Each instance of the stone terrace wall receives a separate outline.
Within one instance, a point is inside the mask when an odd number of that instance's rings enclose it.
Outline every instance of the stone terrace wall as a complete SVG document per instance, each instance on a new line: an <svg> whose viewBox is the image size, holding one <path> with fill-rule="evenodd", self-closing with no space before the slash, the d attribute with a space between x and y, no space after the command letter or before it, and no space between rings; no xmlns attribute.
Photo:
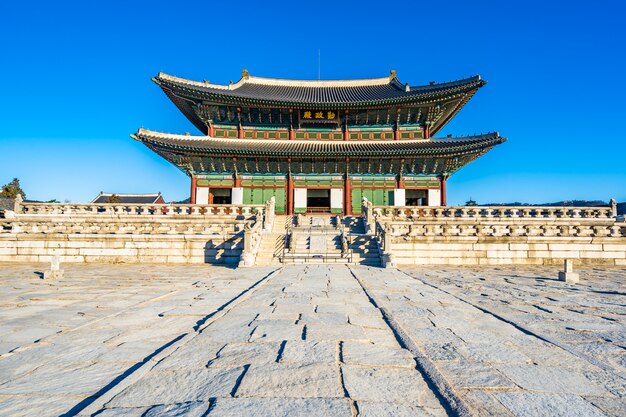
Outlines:
<svg viewBox="0 0 626 417"><path fill-rule="evenodd" d="M247 223L263 222L265 215L265 206L236 205L162 205L78 204L29 204L21 205L18 212L8 212L6 219L0 219L0 262L47 262L55 255L59 255L62 262L112 262L197 263L238 264L244 245L244 230Z"/></svg>
<svg viewBox="0 0 626 417"><path fill-rule="evenodd" d="M576 263L588 265L626 265L626 223L616 221L612 208L558 208L550 207L528 208L506 207L487 207L397 208L371 207L369 222L378 225L369 229L378 234L386 253L391 254L394 264L433 265L502 265L506 264L535 265L561 265L564 259L574 259Z"/></svg>

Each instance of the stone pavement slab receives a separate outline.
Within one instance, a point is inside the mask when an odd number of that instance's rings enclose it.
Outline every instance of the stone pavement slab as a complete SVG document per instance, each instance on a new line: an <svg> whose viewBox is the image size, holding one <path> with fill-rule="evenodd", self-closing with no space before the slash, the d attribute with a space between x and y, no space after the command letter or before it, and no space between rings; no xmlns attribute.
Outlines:
<svg viewBox="0 0 626 417"><path fill-rule="evenodd" d="M588 278L588 282L576 285L555 281L556 272L548 268L417 268L392 271L381 274L369 268L353 267L354 273L376 303L385 311L395 327L414 345L418 353L417 360L430 368L430 378L445 380L473 414L531 416L556 415L619 415L626 406L626 375L620 358L626 355L621 335L626 333L624 294L621 290L626 282L625 269L614 268L582 270L580 275Z"/></svg>
<svg viewBox="0 0 626 417"><path fill-rule="evenodd" d="M441 416L467 409L469 415L528 416L624 416L626 392L625 270L607 268L581 269L581 283L576 285L555 281L551 268L428 268L384 269L361 266L307 265L239 270L208 266L121 265L66 265L64 277L54 282L42 281L34 273L38 265L0 265L0 362L0 416L56 415L141 416Z"/></svg>

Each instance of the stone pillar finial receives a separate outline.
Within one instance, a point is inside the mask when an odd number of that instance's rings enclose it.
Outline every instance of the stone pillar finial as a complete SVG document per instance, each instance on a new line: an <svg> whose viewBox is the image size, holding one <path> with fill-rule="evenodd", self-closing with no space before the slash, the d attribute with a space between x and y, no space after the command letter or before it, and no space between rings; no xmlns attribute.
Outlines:
<svg viewBox="0 0 626 417"><path fill-rule="evenodd" d="M44 271L43 276L44 279L54 279L63 277L63 271L60 267L60 255L53 255L49 262L51 262L49 270Z"/></svg>
<svg viewBox="0 0 626 417"><path fill-rule="evenodd" d="M611 213L612 217L616 217L617 215L617 204L615 199L613 198L612 197L610 201Z"/></svg>
<svg viewBox="0 0 626 417"><path fill-rule="evenodd" d="M560 271L558 275L560 281L575 283L579 282L579 274L574 272L573 271L573 259L564 259L564 271Z"/></svg>
<svg viewBox="0 0 626 417"><path fill-rule="evenodd" d="M22 195L18 193L14 201L14 212L17 213L21 213L22 211L22 206L23 200Z"/></svg>

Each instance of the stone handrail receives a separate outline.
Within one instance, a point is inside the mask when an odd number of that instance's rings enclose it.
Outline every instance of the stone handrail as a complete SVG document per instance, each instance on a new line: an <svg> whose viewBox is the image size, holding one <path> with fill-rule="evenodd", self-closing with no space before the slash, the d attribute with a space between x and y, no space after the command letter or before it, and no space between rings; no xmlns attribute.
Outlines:
<svg viewBox="0 0 626 417"><path fill-rule="evenodd" d="M253 222L249 221L245 223L244 230L244 249L241 255L239 266L250 267L254 265L264 232L271 232L274 220L275 220L275 197L272 198L266 202L262 210L261 209Z"/></svg>
<svg viewBox="0 0 626 417"><path fill-rule="evenodd" d="M380 257L381 266L386 268L396 266L393 256L391 252L392 244L392 230L389 224L387 223L384 224L376 220L374 231L375 229L375 235Z"/></svg>
<svg viewBox="0 0 626 417"><path fill-rule="evenodd" d="M266 202L264 206L264 231L271 232L275 218L275 208L276 204L274 195L271 199Z"/></svg>
<svg viewBox="0 0 626 417"><path fill-rule="evenodd" d="M262 239L263 229L263 219L258 219L253 222L251 221L246 223L244 227L244 233L243 252L242 250L239 266L242 267L250 267L254 265L260 244Z"/></svg>
<svg viewBox="0 0 626 417"><path fill-rule="evenodd" d="M81 215L140 216L238 216L248 216L264 211L267 205L246 205L242 204L234 205L204 204L130 204L108 203L99 204L91 203L86 204L68 203L35 203L21 202L20 207L21 211L16 214L35 215Z"/></svg>
<svg viewBox="0 0 626 417"><path fill-rule="evenodd" d="M370 211L373 211L373 216L378 219L382 218L397 219L430 219L435 220L458 219L465 219L469 220L476 219L536 219L540 220L551 219L566 219L587 220L610 219L614 218L614 211L612 207L564 207L542 206L474 206L429 207L421 206L387 207L373 207L364 198L363 209L364 220L368 225L371 221Z"/></svg>
<svg viewBox="0 0 626 417"><path fill-rule="evenodd" d="M350 254L349 241L348 231L347 233L346 228L339 218L339 216L336 217L338 217L336 225L340 235L341 243L341 253L343 257L349 256Z"/></svg>
<svg viewBox="0 0 626 417"><path fill-rule="evenodd" d="M368 199L364 197L362 200L362 209L361 214L363 221L366 234L375 234L375 224L374 207L372 203Z"/></svg>
<svg viewBox="0 0 626 417"><path fill-rule="evenodd" d="M558 222L543 222L516 220L508 223L504 222L494 222L486 220L473 223L455 221L451 219L446 221L395 221L385 222L385 236L401 237L408 239L415 237L548 237L626 237L626 224L602 221L596 222L582 222L572 221Z"/></svg>

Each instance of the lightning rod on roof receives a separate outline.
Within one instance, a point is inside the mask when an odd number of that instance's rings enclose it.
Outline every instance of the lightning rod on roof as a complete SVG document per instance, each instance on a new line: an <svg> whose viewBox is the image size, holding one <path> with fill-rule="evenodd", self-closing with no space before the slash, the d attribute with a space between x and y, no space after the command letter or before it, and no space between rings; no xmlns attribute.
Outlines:
<svg viewBox="0 0 626 417"><path fill-rule="evenodd" d="M318 48L318 80L322 79L321 78L321 50L322 49Z"/></svg>

